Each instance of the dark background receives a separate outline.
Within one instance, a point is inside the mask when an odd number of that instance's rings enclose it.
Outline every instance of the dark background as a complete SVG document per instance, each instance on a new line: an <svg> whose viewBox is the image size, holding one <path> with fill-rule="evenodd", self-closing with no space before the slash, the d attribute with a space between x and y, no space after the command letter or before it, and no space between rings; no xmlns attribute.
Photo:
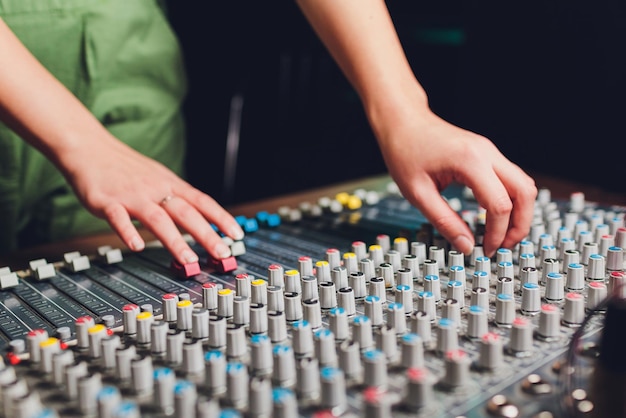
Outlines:
<svg viewBox="0 0 626 418"><path fill-rule="evenodd" d="M624 53L626 46L626 15L622 0L578 1L553 0L514 2L389 0L387 4L414 72L428 93L432 110L451 122L489 137L509 158L531 173L545 174L586 183L611 191L626 192L626 147L623 126L626 91ZM189 93L185 108L189 136L187 168L188 180L226 205L249 201L385 172L385 167L356 94L332 60L293 1L267 1L229 0L222 2L168 2L169 15L183 47L189 79ZM239 155L232 189L224 186L224 158L231 100L236 95L243 98Z"/></svg>

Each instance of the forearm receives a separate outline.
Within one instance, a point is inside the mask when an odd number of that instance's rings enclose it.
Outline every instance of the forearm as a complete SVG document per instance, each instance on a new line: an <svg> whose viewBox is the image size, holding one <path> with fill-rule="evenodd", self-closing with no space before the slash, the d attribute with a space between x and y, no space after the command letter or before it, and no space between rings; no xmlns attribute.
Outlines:
<svg viewBox="0 0 626 418"><path fill-rule="evenodd" d="M407 102L424 108L428 107L426 94L415 78L402 48L389 13L383 0L297 0L300 7L314 29L344 73L357 91L370 118L388 110L396 111L406 106Z"/></svg>
<svg viewBox="0 0 626 418"><path fill-rule="evenodd" d="M0 18L0 119L13 129L32 145L38 149L58 165L64 166L64 157L90 141L105 139L109 141L113 139L108 133L75 96L41 65L37 60L21 43L6 24Z"/></svg>

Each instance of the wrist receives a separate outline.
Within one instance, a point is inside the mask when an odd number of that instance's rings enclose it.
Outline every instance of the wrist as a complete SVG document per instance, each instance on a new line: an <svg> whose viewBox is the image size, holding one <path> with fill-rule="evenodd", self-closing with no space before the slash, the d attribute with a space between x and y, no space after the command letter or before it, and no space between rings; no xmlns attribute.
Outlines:
<svg viewBox="0 0 626 418"><path fill-rule="evenodd" d="M400 86L396 89L388 92L382 92L379 94L373 94L364 100L364 106L368 119L376 137L381 145L392 136L390 132L409 123L413 125L421 121L425 121L433 115L428 103L428 98L425 91L416 81L406 86Z"/></svg>

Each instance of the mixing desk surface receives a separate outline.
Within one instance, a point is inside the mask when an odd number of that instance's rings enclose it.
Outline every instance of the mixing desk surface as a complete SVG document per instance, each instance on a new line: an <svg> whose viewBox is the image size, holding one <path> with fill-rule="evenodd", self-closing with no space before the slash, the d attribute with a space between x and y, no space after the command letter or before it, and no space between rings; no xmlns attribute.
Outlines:
<svg viewBox="0 0 626 418"><path fill-rule="evenodd" d="M485 257L480 246L468 257L452 249L390 183L385 190L354 190L318 201L237 218L247 234L243 241L229 242L233 257L213 261L199 246L200 263L179 266L163 248L155 246L133 255L105 245L96 254L66 253L63 260L32 259L29 269L18 271L0 267L0 342L4 363L0 368L0 415L7 417L297 417L625 417L626 374L624 325L626 321L624 255L626 243L625 208L595 205L576 192L568 201L552 201L549 190L541 189L535 205L535 220L528 238L512 249L500 249L493 258ZM445 196L476 233L479 243L485 215L466 190L451 188Z"/></svg>

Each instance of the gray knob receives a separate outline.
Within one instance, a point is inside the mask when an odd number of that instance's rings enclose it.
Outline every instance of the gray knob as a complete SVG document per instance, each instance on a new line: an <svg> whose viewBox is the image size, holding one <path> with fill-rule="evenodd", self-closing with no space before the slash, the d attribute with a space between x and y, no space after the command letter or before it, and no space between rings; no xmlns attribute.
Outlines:
<svg viewBox="0 0 626 418"><path fill-rule="evenodd" d="M359 265L359 271L360 271L364 274L366 281L368 281L375 277L376 277L376 267L374 263L371 259L367 258L360 258Z"/></svg>
<svg viewBox="0 0 626 418"><path fill-rule="evenodd" d="M451 350L445 353L445 374L443 378L442 383L448 387L457 387L466 385L469 380L469 375L471 360L469 356L465 351L458 349L454 350Z"/></svg>
<svg viewBox="0 0 626 418"><path fill-rule="evenodd" d="M608 295L608 290L606 284L600 281L593 281L588 284L587 291L587 303L586 310L592 310L599 309L601 304L606 298Z"/></svg>
<svg viewBox="0 0 626 418"><path fill-rule="evenodd" d="M370 295L365 298L364 303L364 311L365 315L371 320L373 326L381 326L384 322L382 306L381 299L377 296Z"/></svg>
<svg viewBox="0 0 626 418"><path fill-rule="evenodd" d="M320 329L314 333L315 353L315 358L318 359L320 366L324 367L326 366L337 367L337 356L335 346L335 338L331 330L327 329Z"/></svg>
<svg viewBox="0 0 626 418"><path fill-rule="evenodd" d="M262 279L257 279L252 281L251 286L251 304L260 304L267 305L268 302L267 297L267 282Z"/></svg>
<svg viewBox="0 0 626 418"><path fill-rule="evenodd" d="M387 388L388 381L387 368L387 362L385 354L382 351L374 349L370 349L363 353L364 383L369 387L376 387L382 390Z"/></svg>
<svg viewBox="0 0 626 418"><path fill-rule="evenodd" d="M136 395L140 395L151 394L153 391L153 369L152 358L149 356L141 356L131 360L131 382L133 390Z"/></svg>
<svg viewBox="0 0 626 418"><path fill-rule="evenodd" d="M577 326L581 324L584 320L585 315L584 304L584 298L583 294L570 292L565 295L565 300L563 316L563 321L566 325L573 326Z"/></svg>
<svg viewBox="0 0 626 418"><path fill-rule="evenodd" d="M232 289L224 288L218 291L217 315L222 317L229 318L233 316L233 307L234 293Z"/></svg>
<svg viewBox="0 0 626 418"><path fill-rule="evenodd" d="M503 363L503 351L502 340L498 334L489 332L482 335L480 346L480 355L478 363L481 368L492 370L500 367Z"/></svg>
<svg viewBox="0 0 626 418"><path fill-rule="evenodd" d="M436 311L435 298L432 293L427 291L422 292L418 293L417 302L417 310L425 312L429 315L431 319L436 317Z"/></svg>
<svg viewBox="0 0 626 418"><path fill-rule="evenodd" d="M306 276L301 280L302 288L302 300L315 299L319 298L318 283L318 279L314 276Z"/></svg>
<svg viewBox="0 0 626 418"><path fill-rule="evenodd" d="M406 389L406 394L403 403L411 410L419 410L429 405L435 398L433 392L433 388L435 380L427 368L423 367L408 369L406 373L407 378Z"/></svg>
<svg viewBox="0 0 626 418"><path fill-rule="evenodd" d="M409 268L400 268L397 272L397 284L403 286L407 286L411 293L414 289L414 285L413 281L414 275L413 270Z"/></svg>
<svg viewBox="0 0 626 418"><path fill-rule="evenodd" d="M320 370L321 392L321 406L323 407L340 413L345 410L347 405L345 379L343 371L341 369L333 367L325 367Z"/></svg>
<svg viewBox="0 0 626 418"><path fill-rule="evenodd" d="M287 338L287 331L286 318L284 313L275 311L269 311L267 315L269 325L268 328L268 334L270 338L273 343L277 343L285 341Z"/></svg>
<svg viewBox="0 0 626 418"><path fill-rule="evenodd" d="M94 374L87 375L78 379L78 404L80 412L84 415L94 415L98 410L97 396L102 387L102 381L101 376L98 372Z"/></svg>
<svg viewBox="0 0 626 418"><path fill-rule="evenodd" d="M257 334L252 336L250 339L250 365L251 369L255 375L262 375L271 374L273 367L273 361L272 346L270 338L266 335Z"/></svg>
<svg viewBox="0 0 626 418"><path fill-rule="evenodd" d="M342 307L346 312L347 316L351 316L355 315L356 311L355 298L354 293L352 288L348 287L349 288L343 288L338 290L338 306Z"/></svg>
<svg viewBox="0 0 626 418"><path fill-rule="evenodd" d="M335 283L331 282L321 282L319 286L320 300L320 305L322 309L326 310L335 308L337 305L337 299Z"/></svg>
<svg viewBox="0 0 626 418"><path fill-rule="evenodd" d="M224 393L226 390L226 364L227 364L225 355L221 351L215 350L211 350L206 352L204 356L205 372L205 385L213 395Z"/></svg>
<svg viewBox="0 0 626 418"><path fill-rule="evenodd" d="M344 309L340 307L336 307L329 311L328 315L329 329L333 332L334 336L337 341L343 341L349 337L349 329L348 318L346 313Z"/></svg>
<svg viewBox="0 0 626 418"><path fill-rule="evenodd" d="M566 287L568 290L572 290L579 291L584 289L584 266L579 263L571 263L567 265L567 276Z"/></svg>
<svg viewBox="0 0 626 418"><path fill-rule="evenodd" d="M270 286L278 286L283 287L285 286L284 279L284 271L283 267L277 264L271 264L268 268L268 282Z"/></svg>
<svg viewBox="0 0 626 418"><path fill-rule="evenodd" d="M345 287L348 287L348 272L357 271L356 264L356 257L348 257L347 261L354 260L354 266L350 266L350 262L345 266L335 267L331 272L331 280L334 284L337 289ZM344 256L344 263L346 260L345 256L352 253L345 253Z"/></svg>
<svg viewBox="0 0 626 418"><path fill-rule="evenodd" d="M339 366L344 371L346 379L355 380L359 380L362 372L362 366L360 356L360 347L357 342L349 340L345 340L338 346L338 352Z"/></svg>
<svg viewBox="0 0 626 418"><path fill-rule="evenodd" d="M386 303L386 296L385 283L383 277L375 277L370 280L368 287L368 295L378 297L383 304Z"/></svg>
<svg viewBox="0 0 626 418"><path fill-rule="evenodd" d="M296 293L285 293L284 297L285 305L285 317L288 322L294 322L303 319L303 315L302 302L301 295Z"/></svg>
<svg viewBox="0 0 626 418"><path fill-rule="evenodd" d="M526 283L532 283L539 284L539 280L538 279L539 275L537 269L533 267L525 267L520 269L519 276L520 280L520 284L523 285Z"/></svg>
<svg viewBox="0 0 626 418"><path fill-rule="evenodd" d="M154 402L161 412L167 415L173 413L175 405L174 398L174 390L176 383L176 376L174 371L169 368L161 367L154 370Z"/></svg>
<svg viewBox="0 0 626 418"><path fill-rule="evenodd" d="M124 381L129 381L131 378L131 363L132 359L136 356L136 347L133 345L127 345L118 347L115 354L116 358L115 365L116 363L116 373L119 380ZM68 368L66 368L66 376L68 371Z"/></svg>
<svg viewBox="0 0 626 418"><path fill-rule="evenodd" d="M557 272L550 272L546 277L546 284L545 297L546 301L550 302L554 302L563 300L564 295L564 291L565 285L563 276Z"/></svg>
<svg viewBox="0 0 626 418"><path fill-rule="evenodd" d="M59 352L54 354L52 358L53 368L53 380L55 384L59 386L64 384L64 370L67 365L74 363L74 355L73 351L69 350L63 350ZM0 384L4 382L0 378ZM3 373L6 369L3 369Z"/></svg>
<svg viewBox="0 0 626 418"><path fill-rule="evenodd" d="M515 300L511 295L507 294L499 294L496 298L496 309L495 320L498 325L503 326L510 326L515 318Z"/></svg>
<svg viewBox="0 0 626 418"><path fill-rule="evenodd" d="M308 322L313 330L318 329L322 327L322 318L321 307L318 299L308 299L303 301L303 314L304 320Z"/></svg>
<svg viewBox="0 0 626 418"><path fill-rule="evenodd" d="M465 268L461 265L451 265L449 272L450 276L449 277L449 281L453 281L460 282L462 287L465 288L466 286L466 272Z"/></svg>
<svg viewBox="0 0 626 418"><path fill-rule="evenodd" d="M171 293L166 294L161 297L162 304L163 320L170 323L176 322L177 318L177 313L176 306L179 301L178 295Z"/></svg>
<svg viewBox="0 0 626 418"><path fill-rule="evenodd" d="M244 296L250 298L251 296L251 287L252 277L246 273L242 273L235 276L235 284L236 294L239 296Z"/></svg>
<svg viewBox="0 0 626 418"><path fill-rule="evenodd" d="M248 297L244 296L235 296L233 300L233 323L237 325L247 326L250 321L250 301ZM207 329L208 327L208 311L207 313Z"/></svg>
<svg viewBox="0 0 626 418"><path fill-rule="evenodd" d="M560 333L560 312L557 306L548 304L544 304L541 309L539 317L539 322L538 333L543 339L550 340L556 339Z"/></svg>
<svg viewBox="0 0 626 418"><path fill-rule="evenodd" d="M154 317L152 313L148 311L144 311L139 313L136 317L137 336L136 337L137 343L141 345L150 345L151 341L151 326L154 321Z"/></svg>
<svg viewBox="0 0 626 418"><path fill-rule="evenodd" d="M300 272L294 269L290 269L292 270L287 270L284 274L284 291L294 293L302 293L302 288ZM311 277L310 275L305 277Z"/></svg>
<svg viewBox="0 0 626 418"><path fill-rule="evenodd" d="M518 317L513 322L511 330L509 345L510 351L519 355L524 355L531 352L533 347L533 326L529 319L520 317Z"/></svg>
<svg viewBox="0 0 626 418"><path fill-rule="evenodd" d="M274 345L273 352L273 361L274 365L273 376L273 380L276 386L285 387L291 387L296 382L295 360L294 353L291 347L286 345L279 345Z"/></svg>
<svg viewBox="0 0 626 418"><path fill-rule="evenodd" d="M199 375L205 370L203 348L201 340L191 340L183 342L182 353L182 371L187 375Z"/></svg>
<svg viewBox="0 0 626 418"><path fill-rule="evenodd" d="M492 271L490 258L485 256L480 256L475 258L475 271L484 271L488 273Z"/></svg>
<svg viewBox="0 0 626 418"><path fill-rule="evenodd" d="M331 280L331 273L330 275L331 268L330 264L326 261L324 260L320 260L315 263L315 276L319 282L323 281L327 281Z"/></svg>
<svg viewBox="0 0 626 418"><path fill-rule="evenodd" d="M209 320L209 346L213 348L225 347L227 343L227 329L227 321L225 317L219 316L210 315Z"/></svg>
<svg viewBox="0 0 626 418"><path fill-rule="evenodd" d="M268 327L267 306L260 304L251 304L250 309L250 321L249 330L252 335L259 334L264 334L268 332Z"/></svg>
<svg viewBox="0 0 626 418"><path fill-rule="evenodd" d="M396 363L399 355L397 344L397 335L395 330L392 326L388 325L376 329L374 333L376 342L376 348L384 353L389 363Z"/></svg>
<svg viewBox="0 0 626 418"><path fill-rule="evenodd" d="M484 271L476 271L473 273L472 280L472 289L481 288L485 289L489 289L490 283L490 275L488 272Z"/></svg>
<svg viewBox="0 0 626 418"><path fill-rule="evenodd" d="M273 409L272 392L272 387L271 380L264 376L254 376L250 379L249 386L249 391L248 395L249 401L249 416L261 418L270 417Z"/></svg>
<svg viewBox="0 0 626 418"><path fill-rule="evenodd" d="M457 330L458 324L452 320L448 318L441 318L438 323L437 336L437 351L443 354L449 351L456 350L458 347L458 335Z"/></svg>
<svg viewBox="0 0 626 418"><path fill-rule="evenodd" d="M401 340L401 360L402 366L408 369L416 367L424 367L424 355L423 342L419 334L409 333L403 336Z"/></svg>
<svg viewBox="0 0 626 418"><path fill-rule="evenodd" d="M151 354L158 356L162 356L167 350L167 336L169 328L168 323L163 321L156 321L151 324L150 330L151 334Z"/></svg>
<svg viewBox="0 0 626 418"><path fill-rule="evenodd" d="M114 418L116 410L120 404L122 399L119 389L117 387L108 385L104 385L100 390L97 395L98 413L98 417L103 418Z"/></svg>
<svg viewBox="0 0 626 418"><path fill-rule="evenodd" d="M312 328L310 324L305 319L300 321L297 321L292 324L292 344L294 353L298 356L304 357L313 355L314 351Z"/></svg>
<svg viewBox="0 0 626 418"><path fill-rule="evenodd" d="M320 376L318 363L318 359L307 357L296 359L296 371L297 381L296 390L300 398L306 400L313 400L319 398L320 388Z"/></svg>
<svg viewBox="0 0 626 418"><path fill-rule="evenodd" d="M525 283L522 287L521 312L526 315L533 315L537 314L540 310L541 306L541 300L540 289L538 285L534 283Z"/></svg>
<svg viewBox="0 0 626 418"><path fill-rule="evenodd" d="M243 326L235 324L227 324L227 335L226 354L229 359L242 359L247 353L246 334L246 330Z"/></svg>
<svg viewBox="0 0 626 418"><path fill-rule="evenodd" d="M591 281L601 281L605 280L606 262L605 257L600 254L591 254L588 258L587 279Z"/></svg>
<svg viewBox="0 0 626 418"><path fill-rule="evenodd" d="M356 316L352 323L352 339L358 343L362 350L373 348L374 344L372 330L372 325L371 321L368 317L364 316Z"/></svg>
<svg viewBox="0 0 626 418"><path fill-rule="evenodd" d="M276 418L290 418L298 415L298 401L293 391L285 388L278 387L273 389L272 393L273 407L273 416Z"/></svg>
<svg viewBox="0 0 626 418"><path fill-rule="evenodd" d="M397 304L401 304L403 306L405 314L410 314L413 310L413 299L412 297L413 293L410 286L401 284L396 286L395 296L395 300Z"/></svg>
<svg viewBox="0 0 626 418"><path fill-rule="evenodd" d="M461 324L460 303L455 299L446 299L442 306L442 318L447 318L454 322L458 328Z"/></svg>
<svg viewBox="0 0 626 418"><path fill-rule="evenodd" d="M176 325L178 330L187 331L192 329L192 321L193 303L189 300L181 300L176 304L177 318Z"/></svg>
<svg viewBox="0 0 626 418"><path fill-rule="evenodd" d="M198 396L196 386L192 382L185 380L178 380L174 387L174 399L175 411L174 415L178 417L191 417L195 416L195 407Z"/></svg>
<svg viewBox="0 0 626 418"><path fill-rule="evenodd" d="M470 297L470 306L479 306L486 311L489 309L489 292L488 288L476 287L472 289Z"/></svg>
<svg viewBox="0 0 626 418"><path fill-rule="evenodd" d="M349 286L353 289L355 299L360 299L364 298L367 294L367 290L365 274L359 271L354 271L349 274L348 281Z"/></svg>
<svg viewBox="0 0 626 418"><path fill-rule="evenodd" d="M488 324L487 311L480 306L476 305L472 305L468 310L467 315L467 336L471 338L476 339L482 338L484 334L488 333Z"/></svg>
<svg viewBox="0 0 626 418"><path fill-rule="evenodd" d="M499 276L497 280L496 287L496 294L505 294L514 295L514 283L513 276Z"/></svg>
<svg viewBox="0 0 626 418"><path fill-rule="evenodd" d="M457 302L459 309L464 307L465 299L464 295L465 287L462 282L458 281L449 281L447 285L447 300L454 300Z"/></svg>
<svg viewBox="0 0 626 418"><path fill-rule="evenodd" d="M81 350L86 350L89 346L88 329L94 326L95 322L93 318L89 316L83 316L76 319L75 324L76 335L77 341L77 347ZM31 361L33 361L33 353L31 353ZM29 341L30 333L27 337L27 342ZM48 338L46 334L45 338L41 338L41 340ZM37 358L35 355L35 359Z"/></svg>
<svg viewBox="0 0 626 418"><path fill-rule="evenodd" d="M126 304L122 309L123 314L124 334L128 335L132 335L136 334L136 318L140 311L140 307L134 304Z"/></svg>
<svg viewBox="0 0 626 418"><path fill-rule="evenodd" d="M429 314L423 311L416 311L411 314L411 332L416 334L420 336L425 344L430 343L432 338L431 335L431 324L432 320Z"/></svg>
<svg viewBox="0 0 626 418"><path fill-rule="evenodd" d="M313 273L313 269L312 260L310 257L306 256L301 256L298 260L298 269L302 277L303 276L308 275L312 275Z"/></svg>

